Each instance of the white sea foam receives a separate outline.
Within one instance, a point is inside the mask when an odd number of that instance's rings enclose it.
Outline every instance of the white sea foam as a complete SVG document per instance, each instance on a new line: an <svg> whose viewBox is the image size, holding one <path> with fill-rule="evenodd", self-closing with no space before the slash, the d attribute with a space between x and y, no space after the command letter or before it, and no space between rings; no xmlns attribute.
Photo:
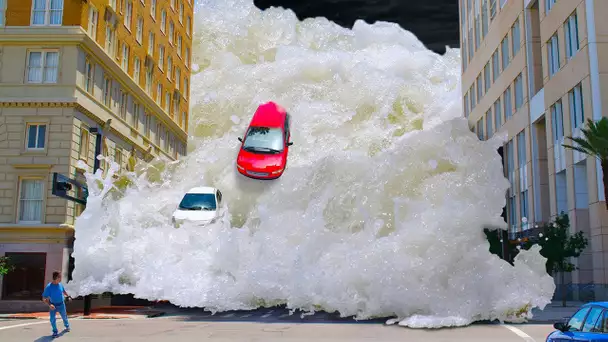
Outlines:
<svg viewBox="0 0 608 342"><path fill-rule="evenodd" d="M142 175L121 199L107 195L112 178L106 176L104 192L91 189L87 210L76 221L74 281L67 285L77 295L102 292L133 293L139 298L169 300L176 305L204 307L219 311L285 303L291 308L334 311L364 319L379 316L397 316L393 323L415 327L458 326L485 319L519 320L513 312L525 307L523 317L529 316L531 307L545 307L554 292L553 279L547 275L538 248L520 253L513 267L490 253L482 228L505 225L500 216L508 186L496 149L503 141L480 142L462 117L459 50L449 49L443 57L427 50L414 35L393 24L357 22L351 31L321 18L298 21L292 11L274 8L263 12L254 7L251 0L206 0L198 1L193 61L199 72L192 78L189 156L161 172L162 183L150 183ZM245 179L236 172L237 137L243 133L257 104L272 100L287 108L292 116L293 141L286 173L280 179L268 182ZM171 214L186 189L203 183L222 189L228 209L222 220L206 228L187 225L175 230L170 223ZM93 188L96 176L89 175L89 186Z"/></svg>

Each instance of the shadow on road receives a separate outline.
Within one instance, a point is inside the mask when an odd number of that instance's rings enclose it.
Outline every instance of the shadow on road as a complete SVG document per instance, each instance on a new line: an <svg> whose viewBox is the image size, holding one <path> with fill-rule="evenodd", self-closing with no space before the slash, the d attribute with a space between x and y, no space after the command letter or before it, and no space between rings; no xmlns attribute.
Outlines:
<svg viewBox="0 0 608 342"><path fill-rule="evenodd" d="M52 341L63 336L65 333L66 335L66 331L61 331L56 338L53 338L52 335L44 336L39 338L33 341L36 342L43 342Z"/></svg>

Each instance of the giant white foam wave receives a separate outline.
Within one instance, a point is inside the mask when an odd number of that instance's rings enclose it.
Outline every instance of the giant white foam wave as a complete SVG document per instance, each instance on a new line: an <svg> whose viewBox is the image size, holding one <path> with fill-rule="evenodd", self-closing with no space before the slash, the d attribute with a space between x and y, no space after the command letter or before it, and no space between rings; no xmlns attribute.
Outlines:
<svg viewBox="0 0 608 342"><path fill-rule="evenodd" d="M500 216L508 186L496 149L503 141L481 142L469 129L461 107L459 50L449 49L443 57L427 50L415 36L394 24L357 22L350 31L322 18L299 21L292 11L276 8L260 12L250 0L198 0L193 61L198 72L192 79L189 155L160 173L161 182L151 182L142 174L122 196L109 196L112 176L87 175L91 189L87 210L76 221L75 270L69 289L78 295L103 292L132 293L141 298L168 300L177 305L203 307L218 311L284 303L291 308L334 311L360 318L395 316L400 324L417 328L462 325L485 319L517 320L529 315L530 308L546 306L555 288L537 248L519 254L514 267L489 253L483 227L505 225ZM279 180L266 182L246 179L234 170L239 136L243 133L257 104L271 100L279 103L291 112L293 142L286 172ZM170 223L171 214L187 188L203 184L221 188L228 208L222 220L206 228L186 225L176 230ZM100 179L105 185L103 192L92 188Z"/></svg>

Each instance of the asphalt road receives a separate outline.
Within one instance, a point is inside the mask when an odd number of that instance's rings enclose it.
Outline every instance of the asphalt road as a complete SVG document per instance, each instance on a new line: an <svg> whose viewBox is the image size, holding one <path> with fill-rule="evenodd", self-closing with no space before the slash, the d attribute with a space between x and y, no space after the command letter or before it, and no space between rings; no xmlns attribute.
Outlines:
<svg viewBox="0 0 608 342"><path fill-rule="evenodd" d="M401 327L378 324L267 323L263 322L209 321L193 320L183 316L166 316L161 318L96 320L76 319L71 320L72 331L61 335L56 341L143 341L147 342L166 341L205 341L224 342L228 341L249 342L271 342L278 341L301 342L338 342L380 341L384 342L403 341L445 342L450 341L485 342L544 342L546 336L553 328L549 325L513 325L481 324L473 325L463 328L428 330L409 329ZM0 320L0 342L42 341L51 341L49 323L45 320ZM58 324L62 327L59 319Z"/></svg>

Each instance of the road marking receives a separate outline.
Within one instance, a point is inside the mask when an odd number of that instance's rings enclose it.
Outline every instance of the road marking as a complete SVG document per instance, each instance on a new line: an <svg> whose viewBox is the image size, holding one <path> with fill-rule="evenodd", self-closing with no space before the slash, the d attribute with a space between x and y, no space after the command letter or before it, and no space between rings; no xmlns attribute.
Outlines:
<svg viewBox="0 0 608 342"><path fill-rule="evenodd" d="M44 320L35 322L24 323L13 325L0 327L0 330L4 330L8 329L15 328L32 325L45 323L49 323L48 322L47 320Z"/></svg>
<svg viewBox="0 0 608 342"><path fill-rule="evenodd" d="M504 324L501 324L501 325L509 330L523 339L528 342L536 342L533 338L521 330L513 326Z"/></svg>

